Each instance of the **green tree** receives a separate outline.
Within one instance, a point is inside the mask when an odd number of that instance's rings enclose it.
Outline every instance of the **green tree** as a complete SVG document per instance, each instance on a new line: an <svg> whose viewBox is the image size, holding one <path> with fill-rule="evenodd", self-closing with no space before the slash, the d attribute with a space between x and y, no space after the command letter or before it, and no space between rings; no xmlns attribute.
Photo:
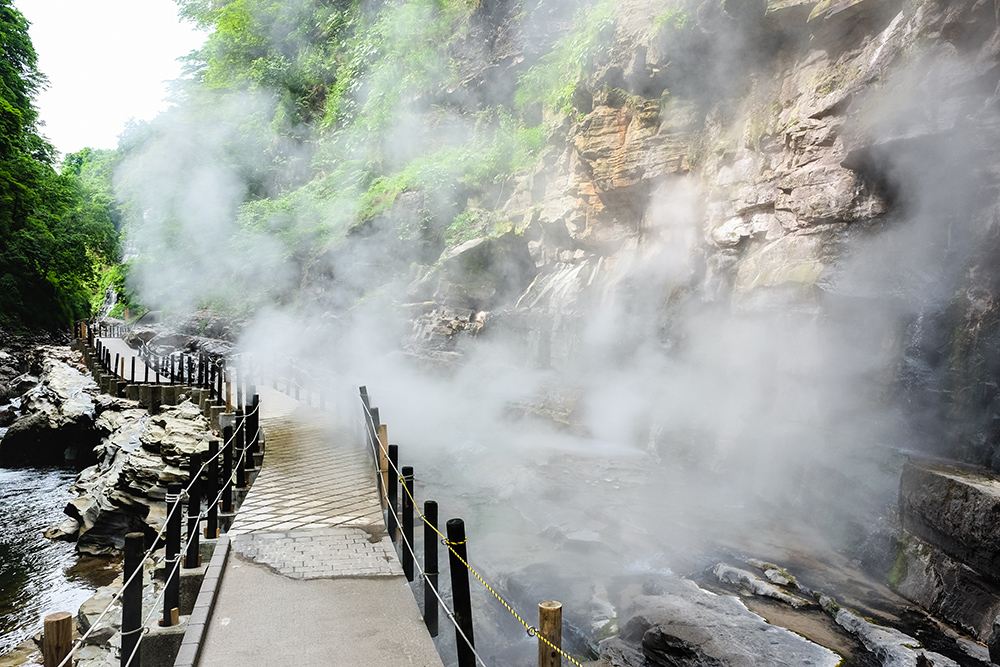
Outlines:
<svg viewBox="0 0 1000 667"><path fill-rule="evenodd" d="M88 196L86 188L77 175L57 173L53 166L55 150L37 131L37 114L31 100L46 81L37 68L37 57L28 35L28 22L9 0L0 0L0 242L0 324L51 327L67 325L72 319L87 316L90 310L90 290L94 283L96 262L113 260L117 253L117 236L106 205Z"/></svg>

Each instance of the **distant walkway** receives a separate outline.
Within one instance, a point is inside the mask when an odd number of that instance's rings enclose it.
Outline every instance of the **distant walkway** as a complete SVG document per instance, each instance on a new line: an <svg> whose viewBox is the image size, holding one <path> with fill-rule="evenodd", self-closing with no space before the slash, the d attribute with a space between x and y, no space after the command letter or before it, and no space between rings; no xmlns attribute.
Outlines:
<svg viewBox="0 0 1000 667"><path fill-rule="evenodd" d="M335 433L318 410L298 407L295 401L269 388L260 388L263 426L266 436L265 462L229 532L231 548L202 647L199 667L293 664L299 667L340 665L380 667L387 665L442 666L384 528L371 457L353 437Z"/></svg>

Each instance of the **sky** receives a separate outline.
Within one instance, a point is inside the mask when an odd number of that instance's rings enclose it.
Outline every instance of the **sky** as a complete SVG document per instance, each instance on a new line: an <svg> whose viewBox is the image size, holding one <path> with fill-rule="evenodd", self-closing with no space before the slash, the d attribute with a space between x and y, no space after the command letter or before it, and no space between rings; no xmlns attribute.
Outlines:
<svg viewBox="0 0 1000 667"><path fill-rule="evenodd" d="M129 119L150 120L165 108L168 82L180 77L183 66L177 59L202 45L207 35L177 18L177 6L173 0L14 0L14 5L31 23L29 33L38 56L38 69L49 78L48 89L38 95L35 102L44 125L40 130L63 155L86 147L115 148L119 137Z"/></svg>

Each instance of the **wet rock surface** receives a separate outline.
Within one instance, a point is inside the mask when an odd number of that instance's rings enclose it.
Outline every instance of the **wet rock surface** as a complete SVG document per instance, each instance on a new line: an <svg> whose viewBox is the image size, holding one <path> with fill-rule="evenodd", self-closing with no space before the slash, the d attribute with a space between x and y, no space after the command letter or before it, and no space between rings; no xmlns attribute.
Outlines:
<svg viewBox="0 0 1000 667"><path fill-rule="evenodd" d="M207 452L211 433L208 421L191 402L163 408L157 415L150 415L132 402L118 399L98 417L96 426L105 437L95 450L99 462L83 470L70 491L78 495L66 507L67 521L49 529L47 536L76 541L79 552L94 554L108 553L123 546L125 533L139 531L153 538L164 523L166 512L164 500L167 484L186 483L189 477L186 467L190 454Z"/></svg>
<svg viewBox="0 0 1000 667"><path fill-rule="evenodd" d="M715 594L701 589L692 581L681 579L669 579L661 582L662 594L637 596L620 621L620 637L607 640L601 644L602 655L621 664L673 667L692 667L704 665L718 665L747 666L764 664L781 665L824 665L832 667L841 663L841 658L835 653L785 629L769 624L760 616L752 612L736 597ZM634 662L641 654L643 661Z"/></svg>
<svg viewBox="0 0 1000 667"><path fill-rule="evenodd" d="M20 397L16 412L9 411L4 419L10 423L0 443L0 465L61 465L67 463L83 463L92 460L92 450L97 440L92 428L96 414L97 385L85 371L80 354L63 347L43 346L32 352L28 363L39 375L21 374L10 383L11 391Z"/></svg>

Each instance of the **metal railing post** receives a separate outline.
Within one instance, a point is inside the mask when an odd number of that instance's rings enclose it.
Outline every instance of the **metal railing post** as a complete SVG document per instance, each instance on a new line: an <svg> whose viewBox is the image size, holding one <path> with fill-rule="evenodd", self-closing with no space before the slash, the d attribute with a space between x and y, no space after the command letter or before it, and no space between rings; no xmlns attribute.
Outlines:
<svg viewBox="0 0 1000 667"><path fill-rule="evenodd" d="M465 529L463 519L453 518L446 522L447 539L449 546L450 573L455 617L457 626L456 633L457 654L459 667L475 667L474 639L469 578L467 566L468 561Z"/></svg>
<svg viewBox="0 0 1000 667"><path fill-rule="evenodd" d="M436 637L438 633L438 602L434 592L438 586L438 535L437 531L438 513L438 506L435 500L426 500L424 506L424 516L425 522L424 537L424 617L426 626L431 637Z"/></svg>
<svg viewBox="0 0 1000 667"><path fill-rule="evenodd" d="M165 580L163 616L158 624L164 628L179 624L179 562L181 527L181 506L180 497L182 486L175 484L170 484L167 489L166 502L168 515L165 542Z"/></svg>

